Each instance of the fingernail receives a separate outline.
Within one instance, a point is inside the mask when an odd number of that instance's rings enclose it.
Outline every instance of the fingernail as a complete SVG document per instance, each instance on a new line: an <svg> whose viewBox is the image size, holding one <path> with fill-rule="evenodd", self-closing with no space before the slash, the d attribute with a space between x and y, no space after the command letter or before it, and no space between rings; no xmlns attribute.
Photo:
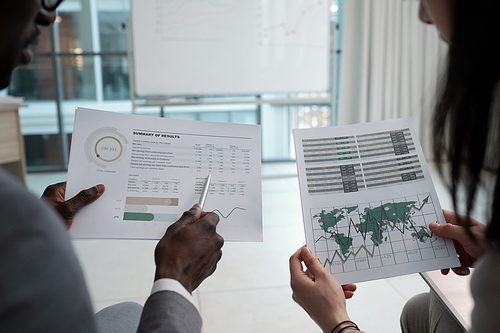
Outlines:
<svg viewBox="0 0 500 333"><path fill-rule="evenodd" d="M434 228L434 230L438 228L438 224L434 222L431 222L429 225L429 229L433 230Z"/></svg>
<svg viewBox="0 0 500 333"><path fill-rule="evenodd" d="M312 252L309 248L305 247L304 247L302 251L302 255L304 256L311 255L312 253Z"/></svg>
<svg viewBox="0 0 500 333"><path fill-rule="evenodd" d="M100 194L104 192L105 188L106 187L102 184L99 184L95 186L98 192L98 194Z"/></svg>

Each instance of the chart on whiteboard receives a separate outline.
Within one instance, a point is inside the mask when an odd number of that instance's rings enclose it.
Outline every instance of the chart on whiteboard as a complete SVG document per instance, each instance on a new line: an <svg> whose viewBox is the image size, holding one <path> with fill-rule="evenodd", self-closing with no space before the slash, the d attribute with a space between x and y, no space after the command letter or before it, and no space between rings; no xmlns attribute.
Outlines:
<svg viewBox="0 0 500 333"><path fill-rule="evenodd" d="M160 35L162 40L169 41L200 42L221 41L225 38L231 35L231 27L234 26L234 15L238 10L237 2L230 0L223 0L191 1L187 0L177 1L155 0L156 11L156 33Z"/></svg>
<svg viewBox="0 0 500 333"><path fill-rule="evenodd" d="M324 48L324 36L320 33L309 33L317 28L323 18L324 12L328 2L326 0L306 1L294 1L284 0L268 2L257 0L256 12L258 45L262 47L272 47L315 48L321 50Z"/></svg>
<svg viewBox="0 0 500 333"><path fill-rule="evenodd" d="M457 261L455 249L452 242L434 235L428 228L430 222L444 223L444 218L411 118L374 123L323 128L294 130L302 205L307 245L316 255L324 266L342 283L351 283L453 266Z"/></svg>
<svg viewBox="0 0 500 333"><path fill-rule="evenodd" d="M329 1L322 0L150 0L131 0L131 14L136 88L139 95L184 95L239 94L243 93L325 91L329 88L330 18Z"/></svg>
<svg viewBox="0 0 500 333"><path fill-rule="evenodd" d="M322 33L311 34L310 32L321 26L320 22L324 19L328 3L324 0L276 0L272 1L252 0L243 1L239 0L213 0L197 1L181 0L177 1L165 0L155 0L155 11L156 33L165 41L190 42L232 42L241 40L242 36L235 33L234 30L244 30L255 27L256 45L261 46L286 47L308 47L315 46L320 49L324 48L325 40Z"/></svg>

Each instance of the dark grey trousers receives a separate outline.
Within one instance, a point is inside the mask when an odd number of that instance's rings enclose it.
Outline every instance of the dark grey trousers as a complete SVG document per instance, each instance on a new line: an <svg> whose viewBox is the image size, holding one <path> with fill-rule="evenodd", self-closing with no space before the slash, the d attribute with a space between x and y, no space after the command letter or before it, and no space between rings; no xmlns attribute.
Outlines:
<svg viewBox="0 0 500 333"><path fill-rule="evenodd" d="M461 326L449 312L433 291L417 295L410 299L404 306L400 319L401 328L403 333L462 333L465 331Z"/></svg>
<svg viewBox="0 0 500 333"><path fill-rule="evenodd" d="M96 313L94 317L96 322L97 330L100 333L136 333L138 328L143 308L140 304L133 302L123 302L107 307Z"/></svg>

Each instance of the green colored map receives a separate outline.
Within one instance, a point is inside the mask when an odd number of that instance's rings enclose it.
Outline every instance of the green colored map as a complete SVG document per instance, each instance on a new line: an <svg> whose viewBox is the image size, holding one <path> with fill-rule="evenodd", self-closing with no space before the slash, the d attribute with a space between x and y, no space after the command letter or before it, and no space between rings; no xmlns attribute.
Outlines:
<svg viewBox="0 0 500 333"><path fill-rule="evenodd" d="M388 240L387 232L395 229L403 233L407 230L411 232L411 236L421 242L424 242L431 237L427 231L426 227L414 225L412 218L416 211L422 210L423 206L428 203L429 197L427 197L419 207L415 207L416 201L411 201L388 203L382 204L373 208L367 207L362 211L358 211L358 206L349 206L328 211L323 210L318 214L314 215L313 218L318 218L319 226L329 235L328 239L333 239L339 246L342 254L345 258L349 255L353 240L350 234L359 233L365 240L369 236L375 247ZM356 210L359 215L360 223L355 224L348 216ZM348 234L338 232L338 225L341 221L343 226L348 225Z"/></svg>
<svg viewBox="0 0 500 333"><path fill-rule="evenodd" d="M341 221L345 221L347 216L343 214L349 214L354 211L359 207L355 206L352 206L350 207L346 207L342 209L334 209L333 211L327 212L323 211L318 215L313 216L313 218L319 218L320 225L325 232L331 235L331 236L340 247L343 255L346 256L350 247L351 247L353 239L352 238L336 232L336 228L337 224Z"/></svg>

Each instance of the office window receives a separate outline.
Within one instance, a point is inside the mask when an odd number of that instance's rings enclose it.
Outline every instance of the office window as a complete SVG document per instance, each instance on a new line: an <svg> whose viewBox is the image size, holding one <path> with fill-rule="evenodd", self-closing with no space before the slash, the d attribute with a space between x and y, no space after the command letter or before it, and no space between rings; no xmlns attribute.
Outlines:
<svg viewBox="0 0 500 333"><path fill-rule="evenodd" d="M58 16L56 23L54 26L57 34L55 52L68 53L93 52L92 35L92 25L90 12L91 10L89 1L81 0L68 0L70 1L65 1L59 6L57 14Z"/></svg>
<svg viewBox="0 0 500 333"><path fill-rule="evenodd" d="M11 83L9 87L9 94L16 96L23 96L26 101L36 101L55 100L57 86L55 80L53 59L48 56L43 56L37 55L29 66L16 69L13 74Z"/></svg>
<svg viewBox="0 0 500 333"><path fill-rule="evenodd" d="M42 27L40 31L41 34L38 45L33 49L34 57L30 65L20 67L13 72L12 80L8 90L9 94L16 96L23 96L27 101L48 100L54 100L56 97L56 91L57 87L54 72L54 62L51 56L50 29Z"/></svg>
<svg viewBox="0 0 500 333"><path fill-rule="evenodd" d="M29 65L15 70L8 93L15 96L24 96L28 106L20 111L22 130L25 140L28 170L64 170L66 166L75 108L86 107L126 113L133 112L130 97L129 66L127 54L127 34L126 25L130 16L130 0L65 0L58 9L56 22L52 28L42 28L42 37L35 50L34 61ZM294 158L292 136L292 128L327 126L335 124L335 106L303 104L289 104L264 104L260 107L256 104L215 105L191 107L168 106L163 108L155 107L137 108L137 114L185 119L257 124L260 120L262 125L263 161L289 160ZM338 22L336 54L336 67L340 62L340 49L344 0L331 0L331 22ZM283 94L278 96L262 95L262 99L277 98L296 98L308 97L303 94ZM225 101L235 98L234 96L219 96L210 99ZM338 81L338 75L333 79Z"/></svg>
<svg viewBox="0 0 500 333"><path fill-rule="evenodd" d="M332 122L332 117L331 108L327 106L317 105L313 105L309 106L294 106L290 107L292 128L310 128L323 127L330 126Z"/></svg>
<svg viewBox="0 0 500 333"><path fill-rule="evenodd" d="M119 0L113 1L108 0L97 2L100 48L101 52L127 52L127 35L125 22L129 19L130 13L130 6L128 0Z"/></svg>
<svg viewBox="0 0 500 333"><path fill-rule="evenodd" d="M102 56L102 64L103 96L104 100L110 101L115 100L130 100L129 76L128 69L128 62L126 56Z"/></svg>
<svg viewBox="0 0 500 333"><path fill-rule="evenodd" d="M69 56L61 57L61 64L64 96L64 100L96 100L96 93L94 60L94 56L84 56L80 55L78 56Z"/></svg>

